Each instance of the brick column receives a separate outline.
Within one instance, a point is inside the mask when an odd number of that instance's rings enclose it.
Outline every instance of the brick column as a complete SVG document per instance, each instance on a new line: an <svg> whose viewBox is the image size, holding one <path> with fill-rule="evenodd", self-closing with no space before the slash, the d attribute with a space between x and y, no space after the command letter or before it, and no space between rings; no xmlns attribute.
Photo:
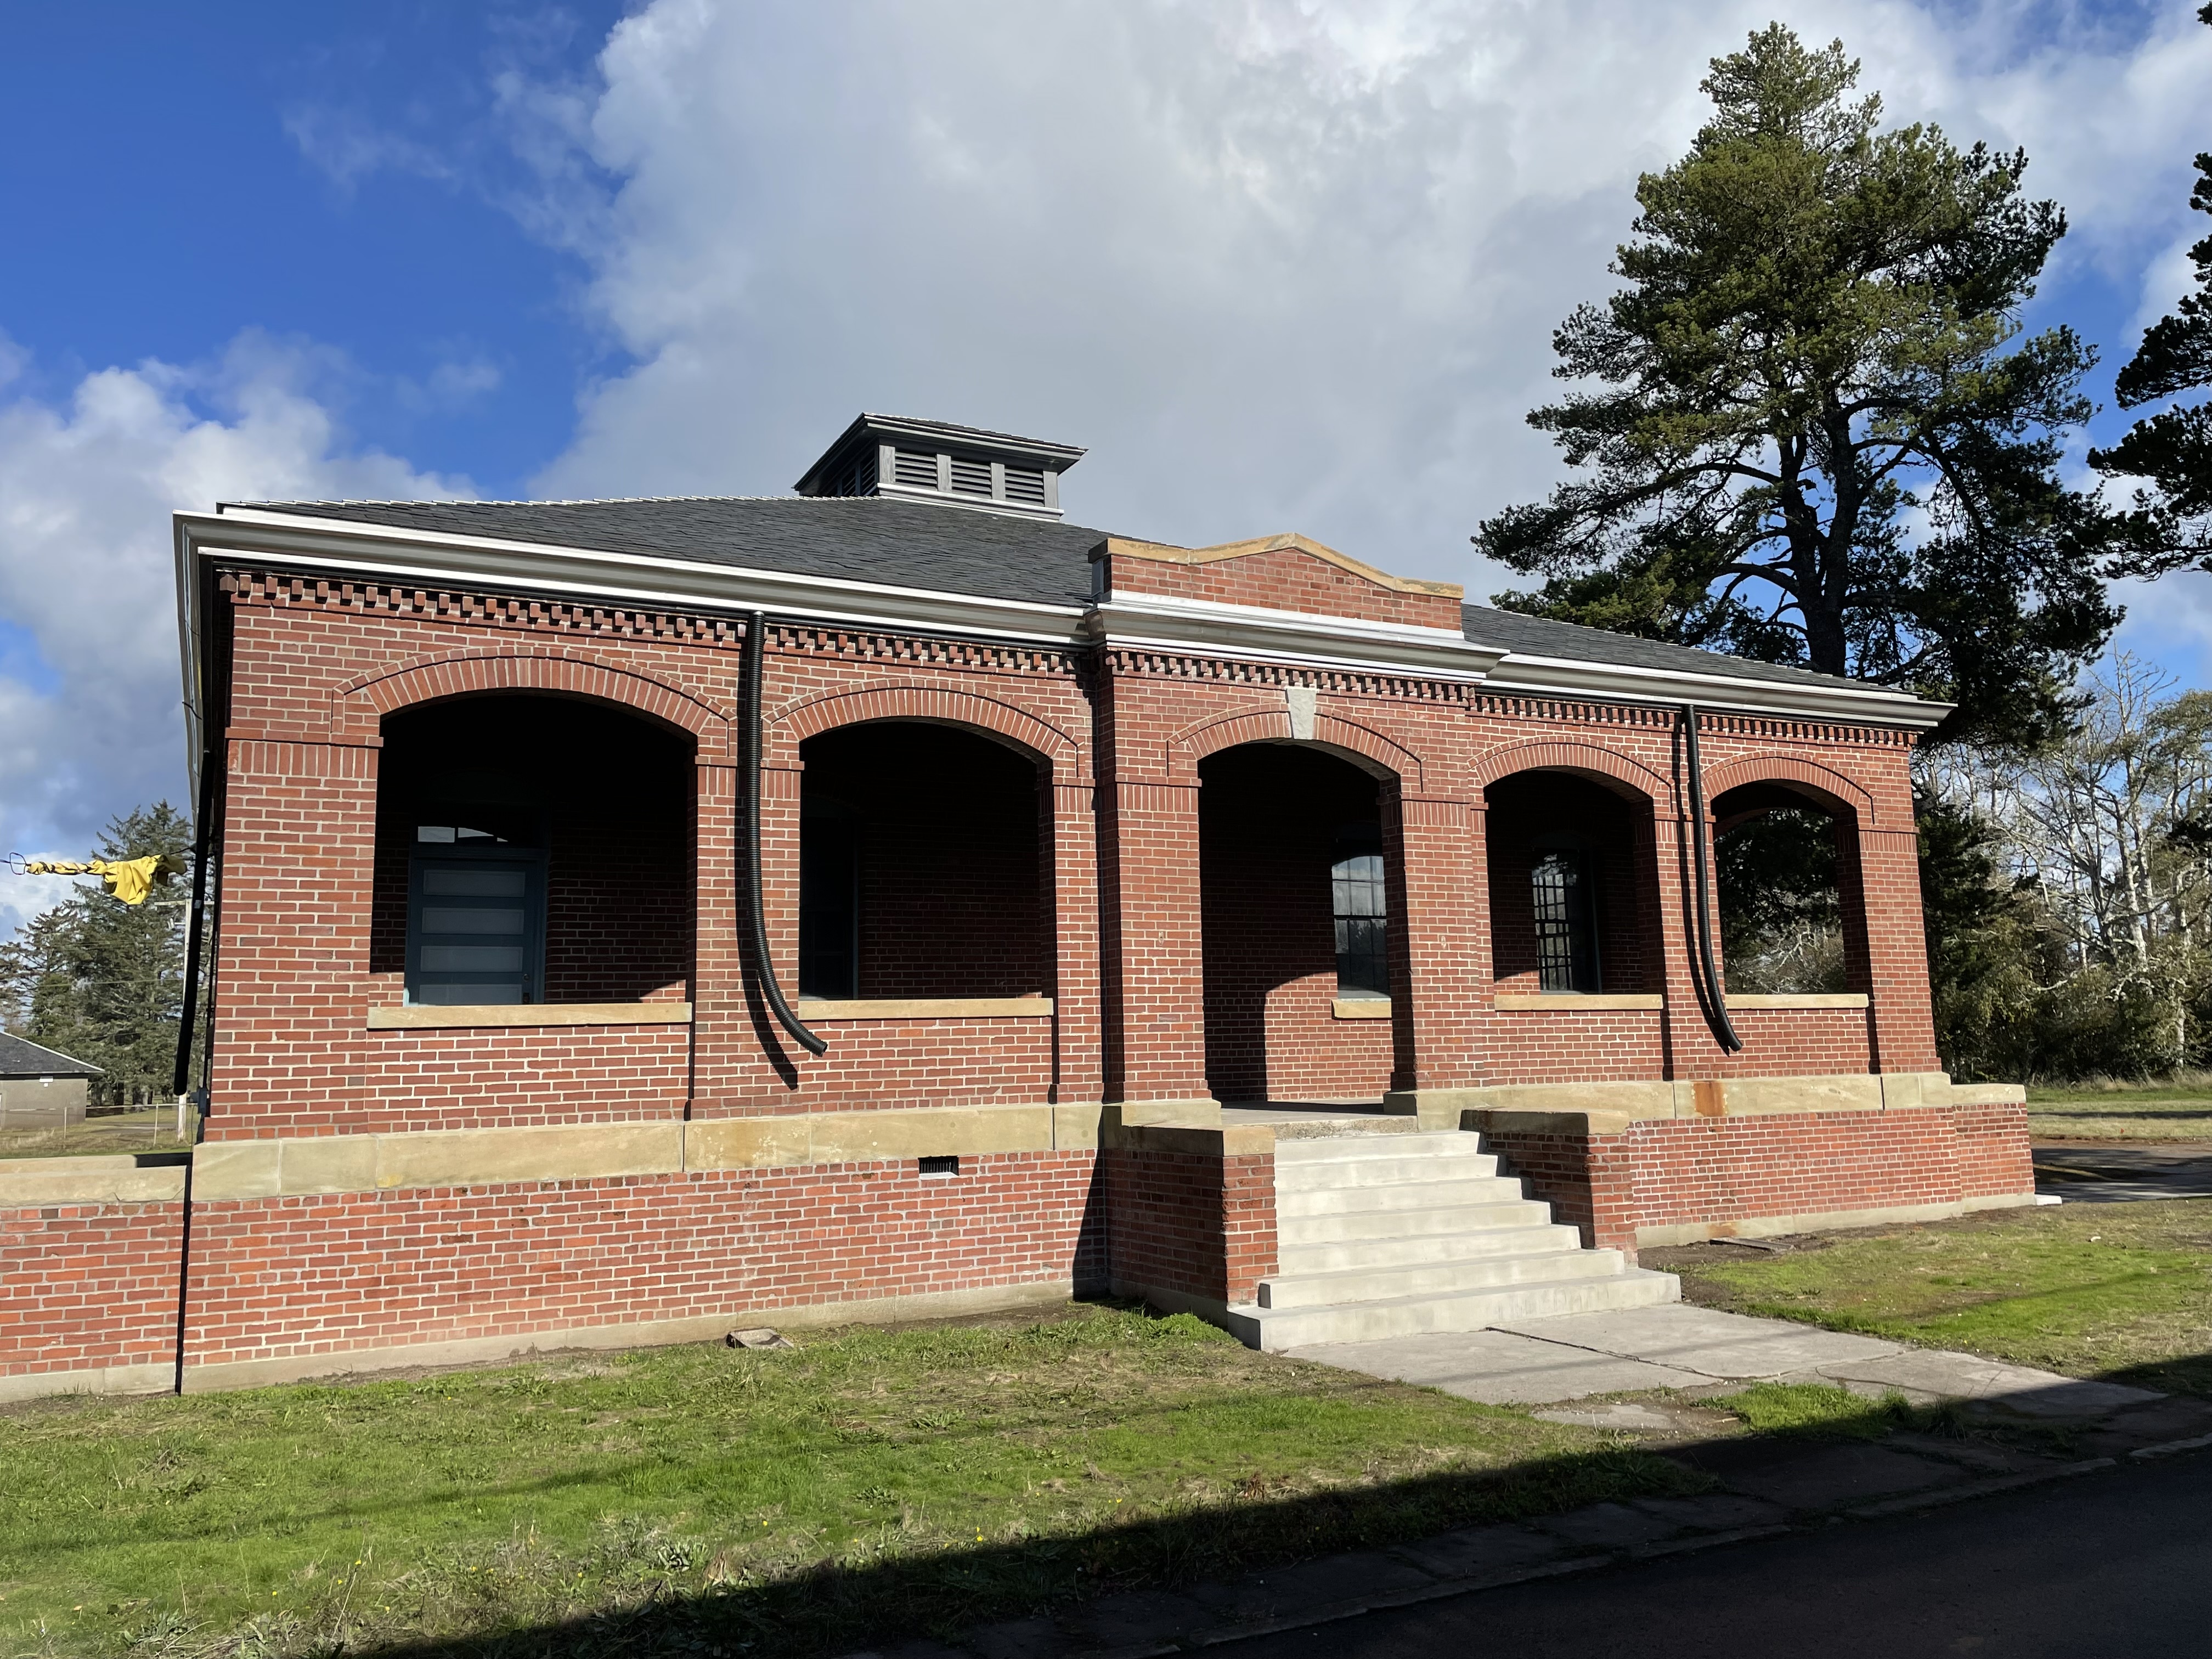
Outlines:
<svg viewBox="0 0 2212 1659"><path fill-rule="evenodd" d="M727 757L702 753L696 766L694 956L690 996L693 1006L691 1100L694 1116L723 1115L738 1092L745 1060L754 1048L745 1003L741 939L742 869L738 824L739 774Z"/></svg>
<svg viewBox="0 0 2212 1659"><path fill-rule="evenodd" d="M246 738L234 729L228 742L220 844L223 850L221 937L210 1001L216 1011L207 1139L218 1140L297 1133L304 1124L322 1133L373 1128L364 1063L380 738L348 744L260 729Z"/></svg>
<svg viewBox="0 0 2212 1659"><path fill-rule="evenodd" d="M1102 1099L1099 899L1093 787L1090 784L1053 779L1042 792L1044 819L1039 841L1050 852L1050 909L1054 928L1054 1103L1090 1102Z"/></svg>
<svg viewBox="0 0 2212 1659"><path fill-rule="evenodd" d="M1934 1039L1924 928L1918 877L1917 830L1870 830L1862 822L1857 833L1857 868L1870 1000L1869 1048L1874 1070L1879 1073L1929 1073L1942 1069Z"/></svg>
<svg viewBox="0 0 2212 1659"><path fill-rule="evenodd" d="M1422 1093L1468 1088L1480 1084L1480 1042L1491 1000L1487 880L1477 826L1483 815L1462 799L1406 794L1394 783L1384 787L1382 813L1386 859L1394 1060L1389 1101L1397 1110L1414 1111Z"/></svg>
<svg viewBox="0 0 2212 1659"><path fill-rule="evenodd" d="M1109 809L1098 814L1105 1050L1104 1083L1107 1099L1127 1103L1210 1101L1206 1076L1197 785L1120 779L1103 785Z"/></svg>
<svg viewBox="0 0 2212 1659"><path fill-rule="evenodd" d="M1665 1005L1663 1032L1668 1079L1709 1079L1719 1076L1729 1059L1701 1013L1692 962L1698 950L1695 842L1687 815L1677 819L1655 806L1650 825L1650 864L1656 883ZM1712 820L1708 811L1706 828L1707 860L1706 876L1714 963L1725 983L1719 931L1717 873L1713 860Z"/></svg>

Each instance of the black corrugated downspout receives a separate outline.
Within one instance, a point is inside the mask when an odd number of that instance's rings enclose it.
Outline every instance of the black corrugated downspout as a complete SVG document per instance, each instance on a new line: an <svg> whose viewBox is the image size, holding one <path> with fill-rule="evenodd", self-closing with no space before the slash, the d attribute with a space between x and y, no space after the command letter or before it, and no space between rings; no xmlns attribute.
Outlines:
<svg viewBox="0 0 2212 1659"><path fill-rule="evenodd" d="M1704 1015L1716 1041L1726 1053L1740 1052L1744 1045L1728 1018L1723 990L1712 954L1711 906L1705 807L1698 740L1698 714L1695 705L1685 703L1681 711L1686 741L1688 805L1691 817L1695 897L1694 927L1695 945L1691 965Z"/></svg>
<svg viewBox="0 0 2212 1659"><path fill-rule="evenodd" d="M198 988L205 911L215 769L204 750L201 757L202 775L195 833L194 866L180 1023L173 1073L172 1094L181 1095L188 1090L195 1024L198 1008Z"/></svg>
<svg viewBox="0 0 2212 1659"><path fill-rule="evenodd" d="M806 1027L790 1007L780 988L772 958L764 915L760 801L763 754L763 662L765 648L766 624L763 611L747 612L744 683L745 715L741 732L744 750L740 758L740 787L744 793L748 896L755 962L763 997L779 1023L803 1048L817 1056L826 1053L827 1042Z"/></svg>

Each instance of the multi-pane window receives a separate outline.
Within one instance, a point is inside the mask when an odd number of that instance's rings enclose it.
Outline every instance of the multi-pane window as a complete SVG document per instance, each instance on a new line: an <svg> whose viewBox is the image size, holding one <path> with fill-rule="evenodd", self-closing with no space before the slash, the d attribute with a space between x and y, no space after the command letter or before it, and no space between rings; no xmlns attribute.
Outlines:
<svg viewBox="0 0 2212 1659"><path fill-rule="evenodd" d="M1538 848L1532 867L1532 893L1540 988L1544 992L1595 993L1600 989L1600 967L1589 857L1581 848Z"/></svg>
<svg viewBox="0 0 2212 1659"><path fill-rule="evenodd" d="M405 989L410 1002L434 1006L526 1004L543 1001L545 870L543 853L466 824L418 824L410 866Z"/></svg>
<svg viewBox="0 0 2212 1659"><path fill-rule="evenodd" d="M1378 836L1350 834L1339 839L1332 867L1332 879L1338 994L1380 997L1389 995L1384 860Z"/></svg>

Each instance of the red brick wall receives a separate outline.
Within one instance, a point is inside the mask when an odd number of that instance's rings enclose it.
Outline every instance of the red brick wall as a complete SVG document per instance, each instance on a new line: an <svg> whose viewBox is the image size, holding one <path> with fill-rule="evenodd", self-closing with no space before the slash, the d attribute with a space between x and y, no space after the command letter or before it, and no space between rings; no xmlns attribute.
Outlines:
<svg viewBox="0 0 2212 1659"><path fill-rule="evenodd" d="M1332 1015L1337 988L1331 867L1343 827L1364 823L1380 842L1377 780L1341 759L1310 750L1254 744L1208 757L1199 799L1207 1078L1212 1096L1222 1100L1379 1100L1389 1083L1392 1062L1389 1024L1384 1021L1340 1021Z"/></svg>
<svg viewBox="0 0 2212 1659"><path fill-rule="evenodd" d="M1328 616L1354 617L1459 630L1462 593L1394 590L1297 548L1284 548L1191 563L1120 553L1108 557L1109 587L1117 593L1163 595Z"/></svg>
<svg viewBox="0 0 2212 1659"><path fill-rule="evenodd" d="M197 1206L188 1364L208 1364L680 1318L1066 1279L1089 1286L1103 1279L1103 1216L1093 1187L1093 1153L1079 1152L963 1158L958 1176L922 1178L912 1161L603 1180L561 1184L424 1190L216 1203Z"/></svg>
<svg viewBox="0 0 2212 1659"><path fill-rule="evenodd" d="M1721 1225L1754 1218L1951 1204L1964 1199L2027 1194L2033 1188L2024 1107L1937 1108L1638 1121L1613 1137L1486 1132L1485 1143L1528 1182L1532 1195L1553 1204L1556 1219L1581 1228L1586 1245L1634 1249L1639 1228L1691 1224Z"/></svg>
<svg viewBox="0 0 2212 1659"><path fill-rule="evenodd" d="M182 1205L171 1202L119 1205L61 1205L0 1210L0 1377L129 1365L173 1363Z"/></svg>
<svg viewBox="0 0 2212 1659"><path fill-rule="evenodd" d="M1494 1086L1547 1083L1653 1080L1668 1075L1666 1015L1659 1010L1577 1011L1546 1008L1541 1010L1499 1010L1493 1015L1492 1057L1486 1079Z"/></svg>
<svg viewBox="0 0 2212 1659"><path fill-rule="evenodd" d="M1097 1155L1101 1182L1110 1220L1108 1239L1111 1282L1118 1287L1169 1291L1231 1304L1250 1304L1259 1281L1276 1270L1274 1161L1272 1153L1222 1156L1146 1148L1106 1149Z"/></svg>
<svg viewBox="0 0 2212 1659"><path fill-rule="evenodd" d="M1060 653L802 629L777 629L769 644L763 819L769 927L783 988L796 992L799 744L842 724L892 716L969 724L1027 748L1050 772L1040 800L1032 765L1027 842L1045 865L1032 884L1031 946L1000 968L1012 994L1049 992L1058 1006L1042 1035L957 1030L878 1034L817 1060L787 1044L766 1016L742 961L732 749L741 658L727 623L260 576L228 578L235 640L211 1137L658 1115L689 1103L693 1116L973 1099L979 1067L1004 1061L988 1098L1097 1099L1099 1085L1097 920L1087 705L1072 659ZM400 1000L396 969L372 953L377 787L383 721L422 700L490 692L595 698L673 727L697 750L683 855L646 851L695 933L676 981L658 983L674 939L655 921L615 949L551 952L562 996L620 989L693 1001L694 1026L605 1036L622 1062L595 1082L568 1076L576 1035L537 1029L486 1035L368 1032L367 1009ZM560 781L596 798L575 809L617 827L632 793L623 771L566 764ZM465 1109L429 1106L478 1079L489 1085ZM638 898L634 890L611 898L599 915Z"/></svg>

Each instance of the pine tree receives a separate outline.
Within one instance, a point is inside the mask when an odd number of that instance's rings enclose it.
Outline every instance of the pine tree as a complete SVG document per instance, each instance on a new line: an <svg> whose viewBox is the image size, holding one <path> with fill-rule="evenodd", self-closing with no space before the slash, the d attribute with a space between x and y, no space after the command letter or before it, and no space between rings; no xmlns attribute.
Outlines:
<svg viewBox="0 0 2212 1659"><path fill-rule="evenodd" d="M2151 528L2145 549L2121 564L2126 574L2153 575L2189 566L2212 569L2212 397L2178 404L2137 421L2117 446L2090 453L2090 463L2102 473L2148 481L2137 500ZM2212 392L2212 234L2189 249L2197 277L2197 289L2147 330L2135 356L2117 377L2115 395L2121 406L2133 409L2192 393ZM2191 209L2212 215L2212 153L2198 153L2194 161L2198 177L2190 199ZM2199 11L2199 20L2212 27L2212 3Z"/></svg>
<svg viewBox="0 0 2212 1659"><path fill-rule="evenodd" d="M103 1067L105 1075L94 1080L94 1097L103 1104L119 1105L166 1097L171 1083L181 1010L185 908L173 902L129 907L107 896L100 882L78 883L74 896L37 917L0 949L0 1004L11 1007L29 1040ZM116 817L100 837L99 857L118 859L191 852L190 823L165 801ZM156 891L155 900L179 900L190 892L189 878Z"/></svg>
<svg viewBox="0 0 2212 1659"><path fill-rule="evenodd" d="M2117 620L2102 576L2127 524L2057 478L2063 439L2092 412L2079 387L2095 356L2063 326L2023 339L2019 313L2066 222L2056 204L2022 198L2026 155L1958 149L1931 125L1881 131L1879 97L1848 98L1859 74L1839 42L1810 52L1778 23L1756 33L1700 83L1716 108L1684 160L1638 184L1640 214L1613 268L1626 285L1604 305L1581 307L1554 335L1558 376L1587 386L1528 416L1584 475L1485 521L1474 539L1487 555L1545 583L1498 602L1537 614L1894 684L1961 704L1946 737L2027 736L2060 724L2070 667L2094 655Z"/></svg>

